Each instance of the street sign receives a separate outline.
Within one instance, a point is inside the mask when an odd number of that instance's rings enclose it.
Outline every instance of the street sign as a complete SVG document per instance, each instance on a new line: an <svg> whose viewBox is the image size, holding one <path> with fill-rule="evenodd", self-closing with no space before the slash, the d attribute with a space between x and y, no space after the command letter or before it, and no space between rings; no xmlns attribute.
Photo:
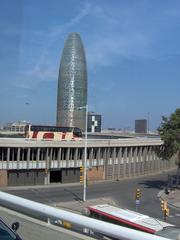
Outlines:
<svg viewBox="0 0 180 240"><path fill-rule="evenodd" d="M140 204L140 200L138 199L136 199L136 205L139 205Z"/></svg>

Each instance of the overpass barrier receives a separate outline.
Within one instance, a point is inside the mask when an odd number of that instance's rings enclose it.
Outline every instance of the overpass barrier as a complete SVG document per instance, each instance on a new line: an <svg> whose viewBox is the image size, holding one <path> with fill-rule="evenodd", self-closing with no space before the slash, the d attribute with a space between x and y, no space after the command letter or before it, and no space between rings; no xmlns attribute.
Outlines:
<svg viewBox="0 0 180 240"><path fill-rule="evenodd" d="M37 213L47 217L47 219L50 218L55 218L61 220L66 221L77 226L81 226L81 227L89 229L95 232L100 234L118 239L131 240L168 240L168 238L164 238L156 235L152 235L147 233L131 229L105 222L94 219L74 213L59 209L29 200L9 194L4 192L0 192L0 200L8 204L24 208L30 211L33 211Z"/></svg>

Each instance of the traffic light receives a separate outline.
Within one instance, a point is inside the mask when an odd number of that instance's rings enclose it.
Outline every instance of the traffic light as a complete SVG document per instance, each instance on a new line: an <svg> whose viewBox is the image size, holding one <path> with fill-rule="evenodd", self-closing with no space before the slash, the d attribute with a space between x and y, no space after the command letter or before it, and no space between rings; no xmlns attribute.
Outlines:
<svg viewBox="0 0 180 240"><path fill-rule="evenodd" d="M72 228L72 224L64 220L63 219L62 225L66 228L71 229Z"/></svg>
<svg viewBox="0 0 180 240"><path fill-rule="evenodd" d="M136 190L136 200L139 200L141 196L141 191L138 187Z"/></svg>
<svg viewBox="0 0 180 240"><path fill-rule="evenodd" d="M84 179L83 175L84 171L84 167L82 166L80 166L80 183L83 183Z"/></svg>
<svg viewBox="0 0 180 240"><path fill-rule="evenodd" d="M84 169L83 166L80 166L80 173L83 173Z"/></svg>
<svg viewBox="0 0 180 240"><path fill-rule="evenodd" d="M169 216L169 208L167 207L164 212L165 216Z"/></svg>
<svg viewBox="0 0 180 240"><path fill-rule="evenodd" d="M161 208L163 212L164 218L165 221L166 219L166 217L169 216L169 209L167 203L167 201L163 200L161 202Z"/></svg>
<svg viewBox="0 0 180 240"><path fill-rule="evenodd" d="M161 203L161 208L163 212L167 209L167 201L162 200Z"/></svg>
<svg viewBox="0 0 180 240"><path fill-rule="evenodd" d="M80 183L83 183L84 177L82 176L80 176Z"/></svg>

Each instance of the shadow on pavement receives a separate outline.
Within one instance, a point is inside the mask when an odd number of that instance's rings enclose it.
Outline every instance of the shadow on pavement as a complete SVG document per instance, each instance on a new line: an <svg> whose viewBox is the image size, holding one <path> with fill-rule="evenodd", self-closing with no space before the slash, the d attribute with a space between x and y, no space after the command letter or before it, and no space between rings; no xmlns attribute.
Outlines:
<svg viewBox="0 0 180 240"><path fill-rule="evenodd" d="M148 180L140 183L138 184L145 185L145 188L155 188L161 190L161 189L170 188L170 189L174 187L175 187L176 183L176 175L174 174L170 175L169 173L167 176L167 180Z"/></svg>
<svg viewBox="0 0 180 240"><path fill-rule="evenodd" d="M83 201L83 199L77 195L77 194L72 191L68 189L64 189L64 191L68 192L73 195L73 199L76 201L81 202Z"/></svg>
<svg viewBox="0 0 180 240"><path fill-rule="evenodd" d="M155 180L149 180L139 183L141 185L145 185L145 188L155 188L160 190L165 188L167 186L167 182L169 181Z"/></svg>

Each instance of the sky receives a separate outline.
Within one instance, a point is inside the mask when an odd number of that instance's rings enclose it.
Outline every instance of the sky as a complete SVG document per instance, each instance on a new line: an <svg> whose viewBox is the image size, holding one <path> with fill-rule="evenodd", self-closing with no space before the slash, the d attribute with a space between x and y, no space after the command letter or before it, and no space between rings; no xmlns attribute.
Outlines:
<svg viewBox="0 0 180 240"><path fill-rule="evenodd" d="M24 120L41 124L55 124L56 120L57 88L58 75L60 60L65 40L70 32L79 32L85 48L88 72L88 102L89 110L97 113L102 114L102 129L110 128L134 130L135 119L149 119L149 129L154 130L159 126L162 116L168 116L180 106L180 0L174 0L73 0L0 0L0 125L10 122Z"/></svg>

